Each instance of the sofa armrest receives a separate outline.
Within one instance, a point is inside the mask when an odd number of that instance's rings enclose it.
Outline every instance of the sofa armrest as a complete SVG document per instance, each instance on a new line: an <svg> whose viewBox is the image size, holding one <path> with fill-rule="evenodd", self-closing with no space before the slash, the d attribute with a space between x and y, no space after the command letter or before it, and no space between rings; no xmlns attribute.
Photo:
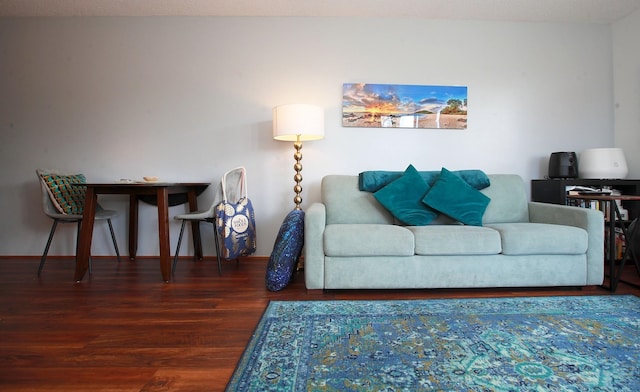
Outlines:
<svg viewBox="0 0 640 392"><path fill-rule="evenodd" d="M604 278L604 217L602 211L578 207L536 202L529 202L529 218L531 223L544 223L566 225L583 228L588 234L587 265L587 285L602 285Z"/></svg>
<svg viewBox="0 0 640 392"><path fill-rule="evenodd" d="M305 284L307 289L324 289L324 260L325 258L323 244L323 238L326 222L326 208L324 204L320 203L313 203L307 210L305 215L304 230L304 264Z"/></svg>

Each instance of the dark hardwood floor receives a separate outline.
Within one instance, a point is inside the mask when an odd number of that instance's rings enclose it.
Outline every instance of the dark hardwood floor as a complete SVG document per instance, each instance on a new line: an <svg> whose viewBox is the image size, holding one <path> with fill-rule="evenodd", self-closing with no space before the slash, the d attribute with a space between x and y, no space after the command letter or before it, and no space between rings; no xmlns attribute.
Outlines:
<svg viewBox="0 0 640 392"><path fill-rule="evenodd" d="M172 283L162 283L157 259L142 259L132 262L125 259L119 264L112 258L94 258L93 274L80 283L73 283L74 262L72 258L50 258L40 277L36 275L39 258L0 258L0 391L219 391L224 389L265 307L270 300L371 299L398 299L509 296L606 295L610 292L600 287L573 288L450 290L337 291L306 293L302 273L297 274L293 283L282 291L274 293L265 289L264 278L267 259L251 258L237 262L224 262L222 276L218 276L213 259L194 262L187 258L181 259ZM640 289L621 282L616 294L640 294ZM640 283L635 267L627 267L624 278Z"/></svg>

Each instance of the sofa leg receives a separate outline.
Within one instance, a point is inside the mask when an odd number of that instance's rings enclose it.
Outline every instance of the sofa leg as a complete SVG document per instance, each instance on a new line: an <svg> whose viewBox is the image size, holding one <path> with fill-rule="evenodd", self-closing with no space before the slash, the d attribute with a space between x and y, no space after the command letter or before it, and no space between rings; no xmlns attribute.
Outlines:
<svg viewBox="0 0 640 392"><path fill-rule="evenodd" d="M320 295L324 294L324 290L322 289L306 289L306 293L310 295Z"/></svg>

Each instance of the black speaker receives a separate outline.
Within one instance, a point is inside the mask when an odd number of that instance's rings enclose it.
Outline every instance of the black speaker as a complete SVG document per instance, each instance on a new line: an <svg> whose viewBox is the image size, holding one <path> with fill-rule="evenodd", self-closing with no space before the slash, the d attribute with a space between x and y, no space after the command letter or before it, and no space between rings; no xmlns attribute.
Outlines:
<svg viewBox="0 0 640 392"><path fill-rule="evenodd" d="M578 178L578 160L575 152L554 152L550 155L548 167L548 178Z"/></svg>

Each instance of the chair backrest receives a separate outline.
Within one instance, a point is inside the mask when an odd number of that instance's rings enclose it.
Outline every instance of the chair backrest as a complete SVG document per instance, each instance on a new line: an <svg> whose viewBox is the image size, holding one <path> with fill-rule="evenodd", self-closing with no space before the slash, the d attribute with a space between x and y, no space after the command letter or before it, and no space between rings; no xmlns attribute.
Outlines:
<svg viewBox="0 0 640 392"><path fill-rule="evenodd" d="M41 201L43 212L48 216L52 218L56 218L62 215L57 209L53 203L46 184L44 182L41 176L45 171L41 169L37 169L36 172L40 186L41 194Z"/></svg>
<svg viewBox="0 0 640 392"><path fill-rule="evenodd" d="M234 203L236 202L247 194L246 175L246 171L244 167L237 167L226 172L222 177L221 186L226 195L226 200Z"/></svg>
<svg viewBox="0 0 640 392"><path fill-rule="evenodd" d="M208 210L213 217L215 209L224 198L222 188L224 185L227 198L227 201L237 202L246 192L246 171L244 167L236 167L238 168L232 169L224 174L220 182L214 192L213 202Z"/></svg>

